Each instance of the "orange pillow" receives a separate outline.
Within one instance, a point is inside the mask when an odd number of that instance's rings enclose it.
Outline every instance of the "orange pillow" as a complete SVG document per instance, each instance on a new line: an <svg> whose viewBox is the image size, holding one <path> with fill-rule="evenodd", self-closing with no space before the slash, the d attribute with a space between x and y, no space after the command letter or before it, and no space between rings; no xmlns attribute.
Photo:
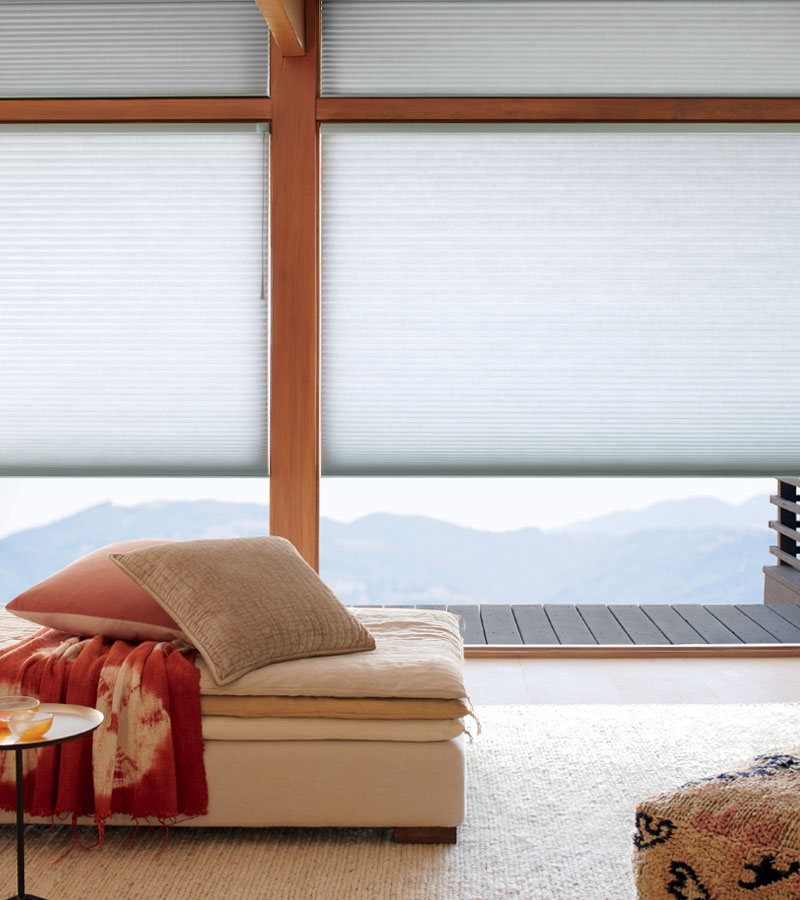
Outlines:
<svg viewBox="0 0 800 900"><path fill-rule="evenodd" d="M179 626L149 594L117 567L109 557L109 553L121 553L172 543L164 540L139 540L115 543L91 552L20 594L6 606L7 610L20 617L48 627L79 636L101 635L110 639L134 642L149 641L168 641L185 636Z"/></svg>

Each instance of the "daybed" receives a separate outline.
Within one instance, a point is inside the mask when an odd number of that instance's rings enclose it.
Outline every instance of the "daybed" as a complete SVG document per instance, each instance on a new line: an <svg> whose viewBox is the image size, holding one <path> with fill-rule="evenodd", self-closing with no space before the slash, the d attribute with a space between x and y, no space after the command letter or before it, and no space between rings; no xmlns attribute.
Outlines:
<svg viewBox="0 0 800 900"><path fill-rule="evenodd" d="M226 686L216 684L199 656L205 764L209 789L208 815L181 822L187 826L323 826L394 827L396 840L453 842L464 815L464 716L468 713L463 680L462 645L455 616L425 609L354 609L355 613L376 639L377 649L370 652L295 660L258 668ZM0 640L16 639L37 629L3 611L0 615ZM125 817L113 816L108 824L129 824ZM0 812L0 822L12 822L13 814Z"/></svg>

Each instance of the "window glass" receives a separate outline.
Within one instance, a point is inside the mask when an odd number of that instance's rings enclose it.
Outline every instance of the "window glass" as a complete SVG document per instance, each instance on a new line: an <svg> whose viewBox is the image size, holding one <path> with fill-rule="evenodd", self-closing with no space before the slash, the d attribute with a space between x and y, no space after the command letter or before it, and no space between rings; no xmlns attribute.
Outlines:
<svg viewBox="0 0 800 900"><path fill-rule="evenodd" d="M792 345L780 336L800 332L800 230L800 131L797 126L341 126L324 130L322 153L322 467L326 475L733 475L764 475L797 470L800 427L793 400L800 386Z"/></svg>
<svg viewBox="0 0 800 900"><path fill-rule="evenodd" d="M795 96L800 92L800 4L790 0L519 0L322 0L322 90L324 96Z"/></svg>
<svg viewBox="0 0 800 900"><path fill-rule="evenodd" d="M766 526L775 513L768 500L776 485L772 479L522 478L491 479L473 478L326 478L322 480L321 575L344 601L355 605L476 604L758 604L763 602L763 566L775 564L768 550L775 537Z"/></svg>
<svg viewBox="0 0 800 900"><path fill-rule="evenodd" d="M4 342L0 362L0 474L181 474L260 475L266 471L268 426L267 179L268 136L256 126L98 126L0 128L0 327Z"/></svg>
<svg viewBox="0 0 800 900"><path fill-rule="evenodd" d="M264 19L253 0L102 0L0 0L0 98L74 97L161 97L247 95L267 95L269 33Z"/></svg>

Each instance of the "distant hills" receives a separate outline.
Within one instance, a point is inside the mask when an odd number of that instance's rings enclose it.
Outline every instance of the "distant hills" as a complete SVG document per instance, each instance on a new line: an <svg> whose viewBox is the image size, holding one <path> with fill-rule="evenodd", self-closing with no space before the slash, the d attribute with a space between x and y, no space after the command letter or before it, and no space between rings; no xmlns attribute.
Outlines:
<svg viewBox="0 0 800 900"><path fill-rule="evenodd" d="M324 518L321 523L321 574L343 601L351 604L423 603L758 603L763 599L762 565L769 562L768 501L759 497L737 507L704 497L658 504L647 510L612 514L549 532L531 528L502 533L484 532L425 517L373 514L347 524ZM129 507L101 504L54 523L20 532L0 540L0 604L95 547L120 540L154 537L183 540L267 534L268 512L262 505L199 501L158 503Z"/></svg>
<svg viewBox="0 0 800 900"><path fill-rule="evenodd" d="M701 528L708 528L732 530L763 530L775 513L767 494L754 497L738 505L733 505L714 498L698 497L675 501L662 501L643 510L631 511L621 511L581 521L556 529L554 533L567 534L601 534L622 536L643 530Z"/></svg>

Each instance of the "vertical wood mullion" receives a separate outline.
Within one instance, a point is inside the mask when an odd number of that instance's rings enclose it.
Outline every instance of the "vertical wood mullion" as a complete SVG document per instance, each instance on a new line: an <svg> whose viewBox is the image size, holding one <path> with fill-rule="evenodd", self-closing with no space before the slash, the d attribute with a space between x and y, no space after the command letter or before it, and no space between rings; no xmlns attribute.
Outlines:
<svg viewBox="0 0 800 900"><path fill-rule="evenodd" d="M271 248L272 292L270 436L270 533L288 538L312 566L318 569L319 505L319 271L318 232L319 187L319 130L315 112L319 86L318 40L319 0L306 0L306 56L284 57L273 40L271 44L270 90L272 105L270 161L271 201Z"/></svg>

